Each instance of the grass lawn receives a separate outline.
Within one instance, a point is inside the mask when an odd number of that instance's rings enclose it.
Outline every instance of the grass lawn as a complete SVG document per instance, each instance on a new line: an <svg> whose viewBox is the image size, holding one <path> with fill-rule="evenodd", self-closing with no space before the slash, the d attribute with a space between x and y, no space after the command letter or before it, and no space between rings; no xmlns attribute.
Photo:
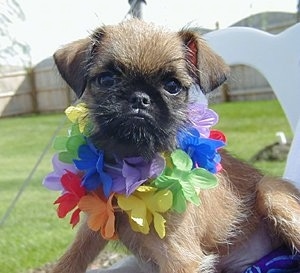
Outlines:
<svg viewBox="0 0 300 273"><path fill-rule="evenodd" d="M52 168L50 161L54 150L50 150L46 154L29 184L4 224L0 229L0 272L21 273L55 260L65 249L74 236L75 232L68 223L68 219L64 220L59 220L56 215L55 208L52 204L59 194L45 189L41 186L42 179ZM24 181L32 169L43 150L49 142L56 129L63 119L63 115L49 115L18 117L1 119L0 124L1 139L0 144L0 166L1 171L0 182L0 217L2 217ZM282 130L291 137L291 131L277 101L262 101L260 102L243 102L212 105L212 108L218 112L221 118L217 128L221 130L227 135L228 143L228 149L233 153L244 160L248 160L260 149L276 140L275 133ZM270 174L282 175L285 162L264 162L256 165Z"/></svg>

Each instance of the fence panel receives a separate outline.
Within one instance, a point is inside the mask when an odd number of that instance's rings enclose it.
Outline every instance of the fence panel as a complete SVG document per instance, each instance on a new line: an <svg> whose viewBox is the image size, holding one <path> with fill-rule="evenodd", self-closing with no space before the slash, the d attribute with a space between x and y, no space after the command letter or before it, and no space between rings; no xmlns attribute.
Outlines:
<svg viewBox="0 0 300 273"><path fill-rule="evenodd" d="M23 70L16 72L8 72L0 74L0 117L32 113L36 112L40 113L49 112L56 112L61 111L67 107L75 99L69 88L60 77L56 69L52 58L49 58L39 64L32 70Z"/></svg>
<svg viewBox="0 0 300 273"><path fill-rule="evenodd" d="M18 72L10 72L0 75L0 117L38 112L38 113L53 112L58 112L62 111L76 99L73 93L60 76L55 66L52 57L43 61L33 69L27 71L23 70ZM217 102L243 100L256 100L273 99L275 96L270 86L266 80L259 72L252 68L241 65L231 66L232 71L231 75L226 84L213 93L213 101ZM31 75L27 73L34 73Z"/></svg>

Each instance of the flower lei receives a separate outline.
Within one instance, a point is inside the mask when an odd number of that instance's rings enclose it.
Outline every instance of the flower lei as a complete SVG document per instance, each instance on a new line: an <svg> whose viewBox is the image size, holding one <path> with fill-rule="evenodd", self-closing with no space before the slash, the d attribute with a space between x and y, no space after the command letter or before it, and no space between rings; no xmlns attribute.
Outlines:
<svg viewBox="0 0 300 273"><path fill-rule="evenodd" d="M189 120L192 125L179 132L177 137L178 147L175 151L158 154L149 162L140 157L117 159L117 163L113 165L104 162L104 152L94 146L89 137L89 131L88 110L85 104L81 103L75 106L68 107L65 112L68 118L72 123L67 136L57 136L54 142L54 148L57 152L53 157L52 162L54 170L45 177L43 183L48 189L62 192L61 196L53 203L57 205L57 214L60 219L71 213L70 223L74 227L80 220L80 211L87 213L87 225L94 231L99 231L105 239L117 239L115 227L115 212L122 210L128 215L130 224L134 231L149 234L151 224L161 239L165 236L165 219L163 214L168 211L185 212L188 201L198 206L200 204L199 191L212 188L217 185L216 173L222 169L218 149L225 145L225 136L219 131L209 129L218 122L218 115L212 110L207 108L207 104L195 103L189 105Z"/></svg>

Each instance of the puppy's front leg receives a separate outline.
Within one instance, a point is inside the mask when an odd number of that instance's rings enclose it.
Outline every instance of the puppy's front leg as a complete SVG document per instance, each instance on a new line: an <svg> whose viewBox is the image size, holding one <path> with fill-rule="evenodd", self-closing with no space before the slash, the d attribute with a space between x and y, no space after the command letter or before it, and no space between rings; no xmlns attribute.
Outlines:
<svg viewBox="0 0 300 273"><path fill-rule="evenodd" d="M107 241L103 239L100 234L89 229L85 222L80 228L73 243L67 251L58 261L51 273L85 273L88 266L96 257L99 253L105 246L107 243Z"/></svg>
<svg viewBox="0 0 300 273"><path fill-rule="evenodd" d="M211 254L205 254L200 246L199 240L195 234L190 229L190 233L184 233L190 235L184 236L180 231L180 227L178 227L178 233L176 232L164 242L164 246L161 250L160 254L155 257L156 260L159 267L159 273L203 273L210 273L215 272L215 263L218 256ZM191 227L194 225L190 225L186 227Z"/></svg>
<svg viewBox="0 0 300 273"><path fill-rule="evenodd" d="M298 251L300 251L300 236L299 238L300 230L300 193L298 189L290 183L286 181L280 179L268 178L263 178L258 185L258 191L257 204L258 210L266 219L270 220L280 236L282 236L286 243L287 243Z"/></svg>

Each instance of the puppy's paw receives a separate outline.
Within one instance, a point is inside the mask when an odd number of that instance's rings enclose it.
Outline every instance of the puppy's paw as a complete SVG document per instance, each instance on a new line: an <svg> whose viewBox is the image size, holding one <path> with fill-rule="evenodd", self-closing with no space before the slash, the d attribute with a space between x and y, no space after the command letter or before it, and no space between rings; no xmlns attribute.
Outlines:
<svg viewBox="0 0 300 273"><path fill-rule="evenodd" d="M204 256L198 261L191 261L188 263L184 263L184 264L177 261L169 261L163 264L164 265L160 267L160 273L175 273L173 272L180 273L214 273L216 272L215 265L217 260L217 256L215 255L206 255L208 256Z"/></svg>

